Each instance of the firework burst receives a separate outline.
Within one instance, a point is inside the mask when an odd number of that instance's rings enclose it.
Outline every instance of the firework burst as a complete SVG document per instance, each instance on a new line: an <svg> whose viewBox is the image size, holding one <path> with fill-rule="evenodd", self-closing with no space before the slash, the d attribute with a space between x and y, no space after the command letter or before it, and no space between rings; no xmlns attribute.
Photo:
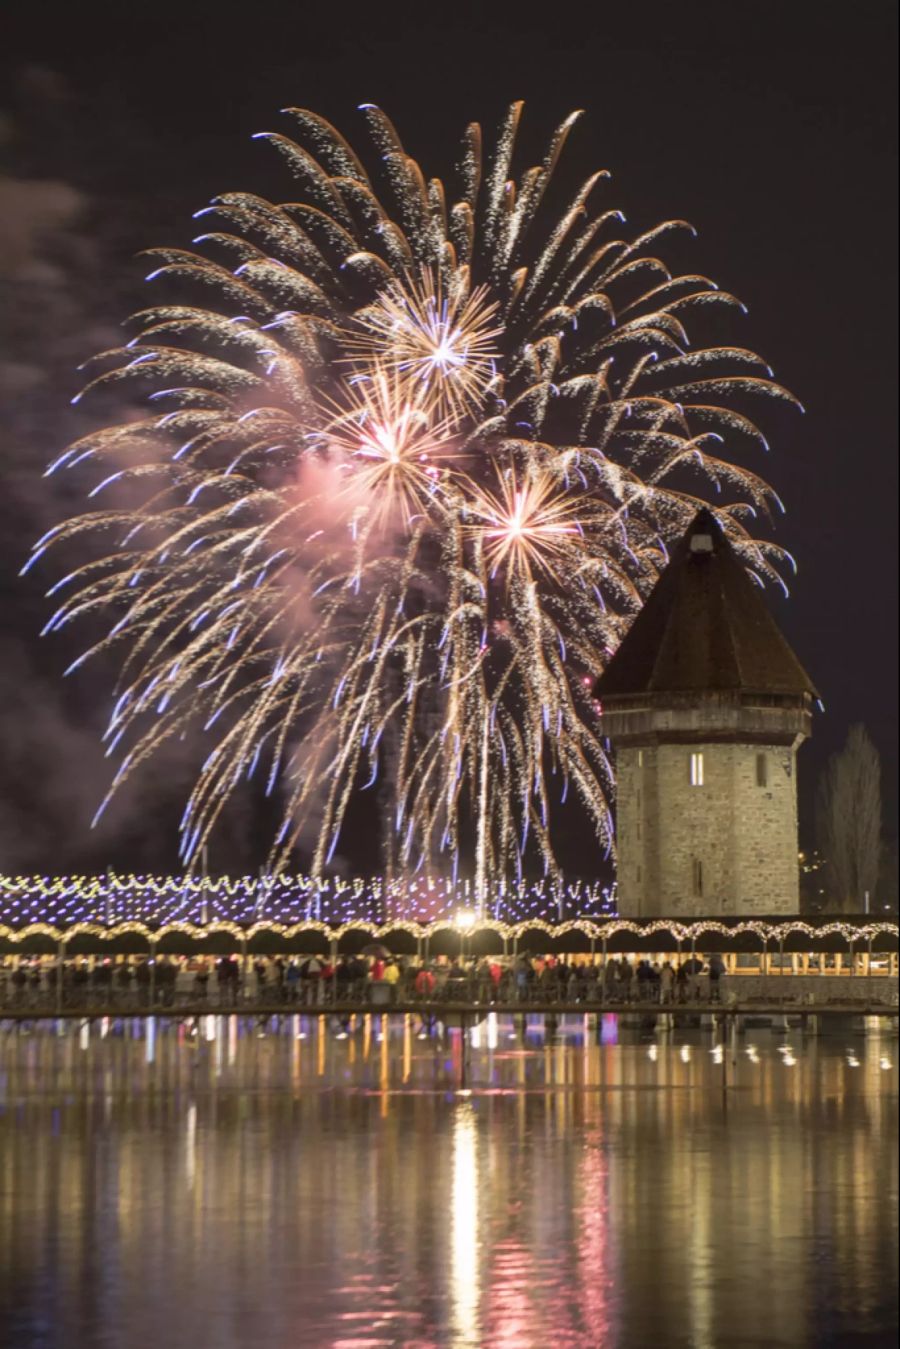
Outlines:
<svg viewBox="0 0 900 1349"><path fill-rule="evenodd" d="M589 562L591 554L586 542L585 526L590 506L566 490L556 474L534 472L522 481L511 470L500 476L499 490L495 492L477 490L473 495L472 514L478 519L475 529L483 535L492 578L500 569L512 574L523 574L532 579L534 571L542 571L554 577L560 586L578 577L582 561ZM578 558L579 546L584 551L583 559Z"/></svg>
<svg viewBox="0 0 900 1349"><path fill-rule="evenodd" d="M453 452L452 419L439 417L424 385L374 364L370 373L356 375L337 400L325 405L325 423L321 441L328 451L344 450L347 464L345 491L360 504L360 514L376 524L399 518L408 530L416 515L425 512L437 492L445 465Z"/></svg>
<svg viewBox="0 0 900 1349"><path fill-rule="evenodd" d="M347 142L315 113L292 109L300 139L266 133L296 178L292 201L278 205L248 193L226 193L198 214L212 224L195 242L204 251L158 250L152 276L215 295L211 304L161 303L137 315L138 333L124 348L98 356L88 388L125 382L148 399L146 416L87 435L49 467L90 473L91 508L38 541L29 566L50 547L101 530L113 545L53 585L59 604L45 631L108 613L108 634L73 664L107 647L123 653L108 734L110 753L122 756L110 793L169 737L201 731L210 749L183 815L182 852L188 865L211 835L224 804L240 782L255 779L284 806L269 864L279 870L312 831L312 872L328 868L353 793L382 783L386 866L395 875L427 869L465 870L483 892L489 877L521 874L531 858L553 872L552 812L572 789L608 848L610 773L589 689L666 560L666 542L680 534L710 489L719 522L749 568L761 579L777 579L782 551L748 532L775 496L741 461L765 442L752 414L752 399L791 399L756 355L740 347L690 348L685 324L692 310L739 305L702 275L672 275L652 249L680 221L625 239L620 212L593 206L603 173L588 178L557 213L550 205L554 172L575 116L559 127L541 164L512 176L519 104L511 109L486 169L478 125L468 127L455 198L407 156L391 123L377 108L364 108L384 179L376 184Z"/></svg>
<svg viewBox="0 0 900 1349"><path fill-rule="evenodd" d="M498 354L493 342L502 336L502 326L493 326L499 303L490 301L486 286L466 291L464 277L458 279L451 298L444 295L440 278L427 268L419 277L414 272L385 290L355 317L359 332L348 334L347 348L364 362L373 361L418 382L439 413L458 421L478 413L496 374Z"/></svg>

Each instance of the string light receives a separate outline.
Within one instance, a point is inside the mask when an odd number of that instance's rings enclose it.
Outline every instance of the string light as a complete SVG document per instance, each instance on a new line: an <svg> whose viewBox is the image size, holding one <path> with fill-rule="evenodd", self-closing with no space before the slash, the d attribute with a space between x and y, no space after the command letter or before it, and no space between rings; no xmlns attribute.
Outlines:
<svg viewBox="0 0 900 1349"><path fill-rule="evenodd" d="M851 945L887 936L896 945L900 932L896 922L881 921L858 924L836 921L816 926L794 917L775 923L751 918L730 924L708 919L686 924L669 918L642 922L615 917L615 890L588 883L514 885L497 881L476 910L469 882L429 877L400 882L379 877L346 879L299 876L228 877L122 876L110 873L104 876L0 876L0 938L16 943L37 935L65 943L81 933L111 939L133 934L155 941L170 932L197 938L221 931L242 940L266 931L289 939L303 932L319 933L334 941L355 930L378 937L402 931L421 941L442 932L492 932L507 942L537 931L555 939L579 932L597 947L624 933L648 938L663 933L681 945L701 942L704 936L754 937L764 948L798 934L819 940L837 936ZM560 913L574 910L579 917L560 920Z"/></svg>

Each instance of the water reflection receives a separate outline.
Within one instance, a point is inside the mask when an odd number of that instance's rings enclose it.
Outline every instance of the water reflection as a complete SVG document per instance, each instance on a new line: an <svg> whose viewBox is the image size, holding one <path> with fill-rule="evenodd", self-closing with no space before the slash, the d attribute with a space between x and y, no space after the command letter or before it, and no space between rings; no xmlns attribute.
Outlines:
<svg viewBox="0 0 900 1349"><path fill-rule="evenodd" d="M470 1100L456 1103L452 1128L453 1136L451 1239L451 1277L452 1327L454 1338L461 1343L477 1343L479 1330L478 1312L480 1297L478 1240L478 1202L479 1180L477 1154L478 1142L476 1116Z"/></svg>
<svg viewBox="0 0 900 1349"><path fill-rule="evenodd" d="M895 1040L874 1037L786 1041L759 1030L750 1042L717 1048L704 1033L643 1039L609 1019L569 1018L550 1039L540 1026L491 1017L476 1034L422 1038L412 1018L356 1018L346 1029L294 1015L281 1027L210 1017L194 1028L130 1022L2 1036L0 1067L0 1343L54 1349L140 1349L149 1344L271 1348L286 1346L605 1346L766 1344L889 1343L897 1322L897 1078Z"/></svg>

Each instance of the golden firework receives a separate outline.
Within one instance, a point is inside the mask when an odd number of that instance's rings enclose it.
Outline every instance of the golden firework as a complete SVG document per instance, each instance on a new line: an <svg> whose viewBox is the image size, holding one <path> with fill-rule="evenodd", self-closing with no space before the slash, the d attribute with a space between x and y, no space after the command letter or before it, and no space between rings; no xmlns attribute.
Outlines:
<svg viewBox="0 0 900 1349"><path fill-rule="evenodd" d="M158 249L152 279L216 295L211 307L163 300L137 315L138 333L124 348L103 354L88 387L126 385L129 418L83 437L49 467L85 475L89 509L38 540L28 565L83 533L111 541L50 587L57 606L44 631L108 615L107 635L71 663L74 670L100 649L121 650L121 673L107 734L110 755L122 755L109 795L173 736L204 748L182 823L182 854L188 866L209 839L231 794L249 781L280 800L281 818L268 863L275 871L304 862L315 876L329 868L352 795L381 781L385 855L393 874L467 871L482 894L489 878L555 868L553 817L571 787L603 847L611 847L610 772L589 688L667 560L666 548L710 495L719 522L749 569L776 581L783 550L750 532L777 497L743 462L765 442L752 413L752 399L791 399L758 356L739 346L690 346L685 323L696 311L739 303L702 275L671 275L654 250L676 220L628 239L619 212L594 202L605 173L592 174L550 221L554 169L577 117L565 119L539 166L513 173L521 104L511 107L485 174L478 126L464 135L461 190L455 201L409 157L381 110L364 108L383 179L377 183L341 135L314 113L292 109L301 136L263 135L288 161L298 183L285 205L243 192L222 194L199 214L209 223L193 251Z"/></svg>

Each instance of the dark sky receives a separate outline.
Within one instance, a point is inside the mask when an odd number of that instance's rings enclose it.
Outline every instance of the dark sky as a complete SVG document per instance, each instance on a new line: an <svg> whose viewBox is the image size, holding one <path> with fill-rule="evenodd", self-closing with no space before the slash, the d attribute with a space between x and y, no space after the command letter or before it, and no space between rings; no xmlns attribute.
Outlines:
<svg viewBox="0 0 900 1349"><path fill-rule="evenodd" d="M801 758L801 799L808 824L814 777L854 720L864 721L884 759L887 830L895 834L897 759L897 517L895 191L896 3L859 0L852 6L769 3L610 5L479 6L309 5L49 5L33 0L4 19L2 109L6 109L5 174L71 184L89 205L80 220L81 242L60 260L75 296L48 337L46 363L61 372L16 443L16 493L34 510L41 467L68 435L63 408L78 382L71 368L95 349L94 335L127 313L142 269L130 259L140 247L190 238L190 214L217 191L242 187L278 197L285 173L250 133L280 126L277 109L291 102L313 108L359 139L359 102L380 102L394 118L410 152L438 175L454 162L460 128L475 117L490 129L513 97L526 99L526 145L537 149L555 123L574 106L587 111L567 154L573 175L603 165L614 173L611 199L636 227L684 216L700 231L686 259L747 302L750 316L730 329L733 340L762 352L808 412L770 418L772 457L759 467L789 508L776 533L800 563L790 600L770 597L778 619L821 691L826 710ZM61 653L35 654L36 595L3 576L4 618L11 643L5 678L27 719L23 682L54 679ZM4 540L3 565L18 563L31 539L29 510L18 505ZM92 711L74 695L52 715L91 723ZM11 361L16 329L6 326L4 360ZM45 744L35 750L46 778L52 762ZM89 318L82 335L74 325L79 306ZM65 795L56 792L52 808L65 811ZM26 773L23 744L15 772Z"/></svg>

